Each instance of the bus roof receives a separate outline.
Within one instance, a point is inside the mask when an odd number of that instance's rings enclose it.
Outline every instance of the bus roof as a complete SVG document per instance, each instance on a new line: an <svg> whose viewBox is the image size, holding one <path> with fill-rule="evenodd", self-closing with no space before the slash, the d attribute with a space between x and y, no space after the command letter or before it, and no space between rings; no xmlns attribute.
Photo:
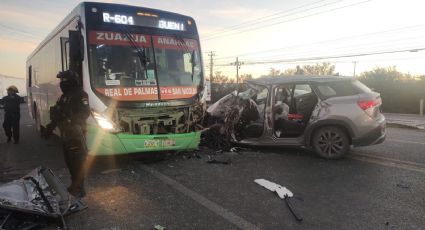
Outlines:
<svg viewBox="0 0 425 230"><path fill-rule="evenodd" d="M75 7L73 9L47 36L47 37L43 39L40 43L28 57L27 61L33 57L41 48L45 46L47 42L48 42L62 30L64 26L65 26L72 20L78 17L82 14L84 14L85 7L100 7L109 9L114 8L127 9L127 10L131 9L135 9L152 12L163 15L163 14L174 17L182 17L190 19L194 22L193 18L189 16L184 15L172 12L149 8L139 6L120 4L113 3L91 2L81 2Z"/></svg>
<svg viewBox="0 0 425 230"><path fill-rule="evenodd" d="M166 11L153 8L148 8L140 6L131 5L115 3L111 3L93 2L83 2L78 5L82 5L90 7L98 7L117 8L121 8L126 9L124 8L132 9L136 8L140 10L146 10L160 14L165 14L172 15L175 17L180 17L191 18L192 20L192 17L169 11Z"/></svg>

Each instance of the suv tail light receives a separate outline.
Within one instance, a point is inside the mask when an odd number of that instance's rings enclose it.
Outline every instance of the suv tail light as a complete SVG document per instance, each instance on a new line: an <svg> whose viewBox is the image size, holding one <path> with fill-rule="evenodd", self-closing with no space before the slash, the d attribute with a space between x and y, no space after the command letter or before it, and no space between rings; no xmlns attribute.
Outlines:
<svg viewBox="0 0 425 230"><path fill-rule="evenodd" d="M372 108L380 104L379 100L359 100L357 103L359 107L363 110L368 110L366 109Z"/></svg>
<svg viewBox="0 0 425 230"><path fill-rule="evenodd" d="M367 114L371 117L373 118L377 118L379 113L380 113L380 109L379 107L382 103L380 96L375 99L371 100L361 100L357 101L358 106Z"/></svg>

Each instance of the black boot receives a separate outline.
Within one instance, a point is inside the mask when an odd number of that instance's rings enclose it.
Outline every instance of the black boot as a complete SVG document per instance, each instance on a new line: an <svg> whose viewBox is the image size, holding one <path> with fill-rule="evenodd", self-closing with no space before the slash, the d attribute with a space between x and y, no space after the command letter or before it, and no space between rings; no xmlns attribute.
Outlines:
<svg viewBox="0 0 425 230"><path fill-rule="evenodd" d="M7 143L10 143L11 141L11 136L8 136L7 139Z"/></svg>
<svg viewBox="0 0 425 230"><path fill-rule="evenodd" d="M71 186L67 188L69 189L67 189L70 194L77 198L82 198L86 196L86 194L85 190L83 186L79 187L71 185Z"/></svg>

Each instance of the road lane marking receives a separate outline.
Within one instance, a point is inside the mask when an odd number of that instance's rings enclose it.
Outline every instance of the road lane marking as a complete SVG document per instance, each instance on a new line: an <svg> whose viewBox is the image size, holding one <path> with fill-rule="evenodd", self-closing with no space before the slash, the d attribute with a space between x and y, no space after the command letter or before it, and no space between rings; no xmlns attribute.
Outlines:
<svg viewBox="0 0 425 230"><path fill-rule="evenodd" d="M380 159L397 163L410 165L422 168L425 168L425 164L410 161L398 160L400 159L389 158L381 156L377 156L371 155L367 153L358 151L354 151L356 152L351 152L354 154L366 157L375 158Z"/></svg>
<svg viewBox="0 0 425 230"><path fill-rule="evenodd" d="M373 156L357 152L353 152L347 156L348 158L356 160L361 161L377 164L391 167L403 169L418 172L425 173L425 164L417 163L416 162L404 161L390 158Z"/></svg>
<svg viewBox="0 0 425 230"><path fill-rule="evenodd" d="M391 139L387 139L387 141L394 142L404 143L415 144L425 145L425 143L423 142L417 142L413 141L401 140Z"/></svg>
<svg viewBox="0 0 425 230"><path fill-rule="evenodd" d="M185 186L179 183L175 180L146 165L143 165L139 167L145 171L149 173L164 183L172 187L176 190L180 192L216 214L222 217L228 221L241 229L259 230L260 228L221 206L206 198L196 192L191 190Z"/></svg>

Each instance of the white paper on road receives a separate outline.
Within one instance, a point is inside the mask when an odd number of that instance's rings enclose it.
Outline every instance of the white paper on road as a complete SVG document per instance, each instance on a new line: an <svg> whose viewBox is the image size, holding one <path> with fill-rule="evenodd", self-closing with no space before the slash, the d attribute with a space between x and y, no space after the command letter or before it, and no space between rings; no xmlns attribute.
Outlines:
<svg viewBox="0 0 425 230"><path fill-rule="evenodd" d="M276 192L281 199L283 199L286 197L293 197L293 193L288 189L285 187L270 181L263 179L257 179L253 181L260 185L273 192Z"/></svg>

